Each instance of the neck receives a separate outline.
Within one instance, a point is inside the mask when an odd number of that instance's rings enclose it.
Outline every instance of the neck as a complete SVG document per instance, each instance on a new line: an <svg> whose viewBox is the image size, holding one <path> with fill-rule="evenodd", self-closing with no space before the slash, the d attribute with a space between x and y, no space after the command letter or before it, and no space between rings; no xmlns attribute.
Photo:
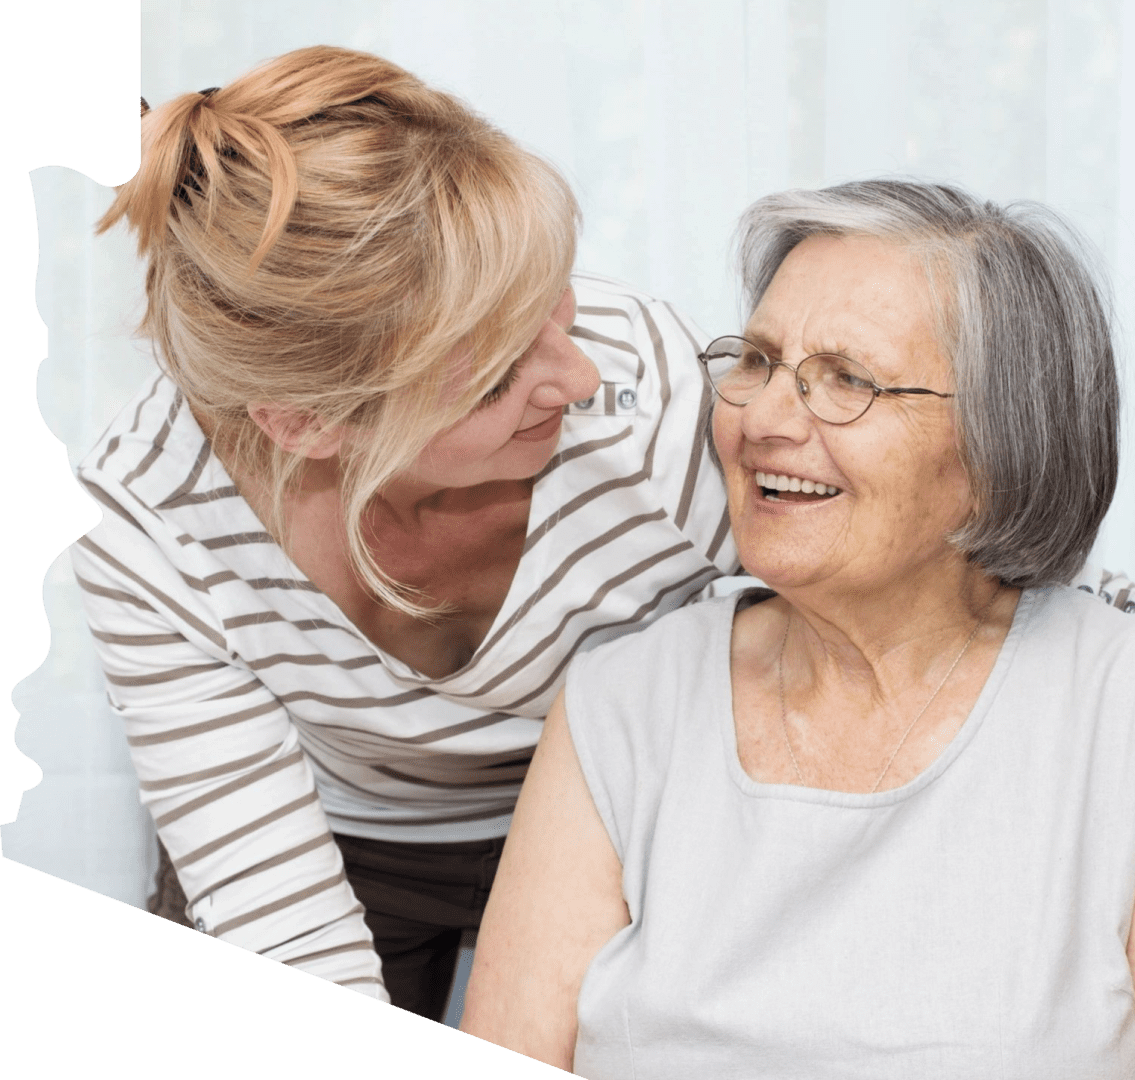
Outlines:
<svg viewBox="0 0 1135 1080"><path fill-rule="evenodd" d="M406 531L421 528L426 521L437 516L454 517L475 514L508 503L527 501L530 497L534 481L530 479L492 481L468 487L442 487L396 477L372 500L370 514L376 523L380 521Z"/></svg>
<svg viewBox="0 0 1135 1080"><path fill-rule="evenodd" d="M871 792L905 784L934 760L963 724L988 677L1013 618L1019 590L1004 587L961 560L949 561L926 573L912 573L908 563L901 581L858 591L841 582L837 593L818 586L778 587L779 599L747 609L735 621L732 653L736 701L754 697L759 715L774 716L773 734L756 724L754 774L775 783L794 782L840 791ZM742 705L738 746L745 744L745 725L753 726Z"/></svg>
<svg viewBox="0 0 1135 1080"><path fill-rule="evenodd" d="M952 552L946 557L881 589L876 585L871 590L821 585L777 589L789 606L784 663L805 674L805 681L813 684L834 683L864 691L877 701L896 697L906 688L933 680L947 667L979 621L999 629L998 644L1009 627L1019 591L1005 588Z"/></svg>

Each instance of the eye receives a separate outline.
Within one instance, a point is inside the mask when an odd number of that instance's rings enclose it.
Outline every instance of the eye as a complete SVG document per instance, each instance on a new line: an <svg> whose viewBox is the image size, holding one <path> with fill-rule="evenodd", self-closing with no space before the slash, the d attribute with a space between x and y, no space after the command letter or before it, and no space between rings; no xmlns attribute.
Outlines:
<svg viewBox="0 0 1135 1080"><path fill-rule="evenodd" d="M823 377L833 389L858 393L873 392L874 382L870 373L858 363L838 354L824 354L816 360L816 368L823 372Z"/></svg>
<svg viewBox="0 0 1135 1080"><path fill-rule="evenodd" d="M518 362L510 366L503 379L483 395L478 404L478 408L490 406L502 398L515 383L519 373L520 363Z"/></svg>
<svg viewBox="0 0 1135 1080"><path fill-rule="evenodd" d="M760 373L767 371L770 365L768 357L760 350L750 345L746 342L744 346L738 363L739 367L746 371Z"/></svg>
<svg viewBox="0 0 1135 1080"><path fill-rule="evenodd" d="M862 377L849 370L843 369L837 372L837 381L841 386L853 391L873 390L873 383L868 379Z"/></svg>

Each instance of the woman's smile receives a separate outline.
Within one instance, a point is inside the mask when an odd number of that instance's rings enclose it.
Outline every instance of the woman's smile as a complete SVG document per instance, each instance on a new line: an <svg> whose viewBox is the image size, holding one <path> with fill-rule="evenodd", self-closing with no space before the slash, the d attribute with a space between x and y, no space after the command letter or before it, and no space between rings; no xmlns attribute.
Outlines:
<svg viewBox="0 0 1135 1080"><path fill-rule="evenodd" d="M557 436L562 422L562 411L557 411L545 420L526 428L516 431L511 438L515 440L539 442Z"/></svg>
<svg viewBox="0 0 1135 1080"><path fill-rule="evenodd" d="M841 493L841 489L835 485L787 473L757 471L753 477L765 500L812 504L824 501Z"/></svg>
<svg viewBox="0 0 1135 1080"><path fill-rule="evenodd" d="M842 504L846 496L843 491L833 486L815 482L787 474L758 473L754 475L752 488L753 496L746 502L754 513L765 516L797 517L801 515L821 514L831 509L833 504ZM803 484L811 485L812 491L805 490ZM781 488L782 483L790 486Z"/></svg>
<svg viewBox="0 0 1135 1080"><path fill-rule="evenodd" d="M839 587L913 574L917 565L950 559L952 549L944 537L964 522L971 505L966 478L958 458L951 412L936 400L890 398L850 424L825 423L808 410L793 379L778 371L744 407L718 401L714 418L715 440L729 486L734 535L747 570L776 589L826 579ZM766 343L771 355L792 364L811 354L838 352L868 359L886 384L946 386L951 378L948 362L938 349L928 287L920 266L907 250L877 239L812 237L795 247L776 273L746 329L750 339Z"/></svg>

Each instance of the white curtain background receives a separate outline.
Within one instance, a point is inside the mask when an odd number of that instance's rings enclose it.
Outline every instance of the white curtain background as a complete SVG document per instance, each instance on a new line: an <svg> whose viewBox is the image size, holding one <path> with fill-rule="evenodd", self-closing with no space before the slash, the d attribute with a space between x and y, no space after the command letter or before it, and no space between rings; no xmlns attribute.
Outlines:
<svg viewBox="0 0 1135 1080"><path fill-rule="evenodd" d="M1113 276L1124 341L1135 318L1135 0L371 0L142 0L142 92L153 105L184 91L224 84L261 60L297 47L325 42L377 52L466 99L516 138L559 164L576 188L586 216L578 266L632 282L676 303L709 333L734 332L741 326L729 251L733 223L747 203L770 191L883 174L907 174L958 182L993 200L1038 199L1064 212L1098 245ZM154 865L153 839L118 723L109 712L66 555L49 571L44 590L53 643L46 662L15 688L18 746L45 771L42 783L24 795L19 819L3 829L3 855L133 904L143 903ZM33 174L41 247L36 299L49 332L50 355L39 373L39 403L46 421L77 463L153 365L147 345L131 337L141 311L141 270L124 231L95 240L92 227L112 193L67 170L47 168ZM1135 571L1135 470L1128 436L1119 491L1094 559L1113 570Z"/></svg>

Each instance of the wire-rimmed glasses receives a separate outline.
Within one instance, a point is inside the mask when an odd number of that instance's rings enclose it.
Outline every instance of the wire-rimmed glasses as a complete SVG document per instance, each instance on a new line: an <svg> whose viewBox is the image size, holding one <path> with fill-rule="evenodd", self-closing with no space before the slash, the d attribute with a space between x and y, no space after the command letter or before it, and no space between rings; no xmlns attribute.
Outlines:
<svg viewBox="0 0 1135 1080"><path fill-rule="evenodd" d="M795 366L782 361L773 361L757 346L743 337L729 335L715 338L698 357L705 368L713 389L726 403L744 407L767 385L776 367L784 367L793 374L797 390L804 403L815 416L828 423L838 425L850 423L864 415L876 398L882 395L928 394L941 398L951 398L955 395L922 388L880 386L863 366L848 358L837 354L820 353L809 356Z"/></svg>

